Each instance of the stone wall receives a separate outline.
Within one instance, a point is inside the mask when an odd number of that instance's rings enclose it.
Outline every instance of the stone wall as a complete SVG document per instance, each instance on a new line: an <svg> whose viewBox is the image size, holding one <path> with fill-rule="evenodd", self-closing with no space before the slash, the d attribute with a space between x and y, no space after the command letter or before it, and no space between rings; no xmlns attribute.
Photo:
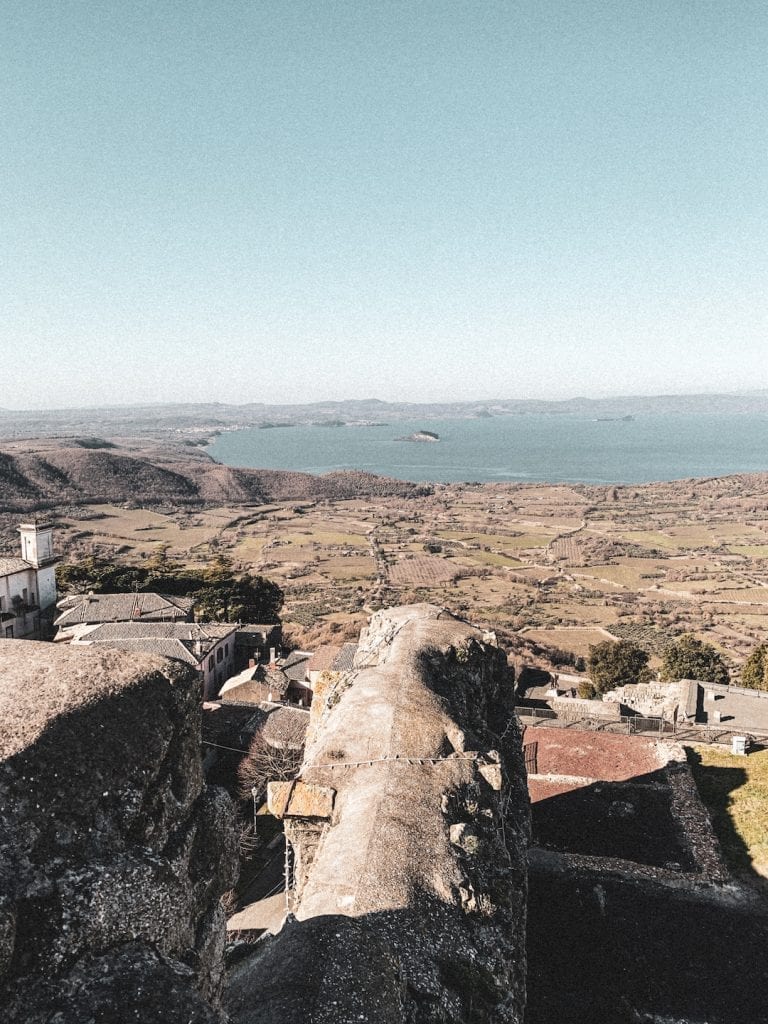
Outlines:
<svg viewBox="0 0 768 1024"><path fill-rule="evenodd" d="M604 701L622 705L643 716L662 717L666 720L672 722L676 721L679 705L685 707L688 695L687 683L682 681L667 683L658 682L635 684L628 684L610 691L603 696Z"/></svg>
<svg viewBox="0 0 768 1024"><path fill-rule="evenodd" d="M5 1009L4 1021L29 1024L122 1021L164 1024L222 1021L217 1007L223 972L224 919L219 896L234 883L236 848L229 801L222 791L205 788L200 767L200 686L184 666L164 659L115 651L98 652L13 640L0 642L0 828L0 1003Z"/></svg>
<svg viewBox="0 0 768 1024"><path fill-rule="evenodd" d="M620 721L621 716L620 707L616 704L612 704L598 700L566 697L559 697L551 699L550 705L560 719L567 721L577 721L585 717L605 719L607 721Z"/></svg>
<svg viewBox="0 0 768 1024"><path fill-rule="evenodd" d="M253 954L233 968L224 1002L236 1024L350 1024L354 1022L405 1024L522 1024L525 1000L526 851L529 834L529 809L520 739L515 717L513 680L504 655L477 630L435 606L417 605L378 612L362 637L353 672L316 697L303 768L296 784L271 788L270 805L283 816L294 859L293 914L277 937L261 939Z"/></svg>

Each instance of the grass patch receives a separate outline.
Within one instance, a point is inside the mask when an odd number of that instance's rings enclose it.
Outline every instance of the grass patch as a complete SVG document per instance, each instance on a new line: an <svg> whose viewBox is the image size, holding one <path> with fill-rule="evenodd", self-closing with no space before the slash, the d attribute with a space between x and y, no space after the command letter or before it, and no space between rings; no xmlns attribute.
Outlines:
<svg viewBox="0 0 768 1024"><path fill-rule="evenodd" d="M321 559L317 570L335 580L357 580L370 582L376 576L376 563L372 558L364 556L354 556L350 557L334 557L326 559Z"/></svg>
<svg viewBox="0 0 768 1024"><path fill-rule="evenodd" d="M740 555L751 558L768 558L768 544L758 544L754 545L729 545L727 549L731 554Z"/></svg>
<svg viewBox="0 0 768 1024"><path fill-rule="evenodd" d="M311 534L310 539L323 545L330 546L364 547L368 547L368 540L364 537L358 534L317 530L313 530Z"/></svg>
<svg viewBox="0 0 768 1024"><path fill-rule="evenodd" d="M754 752L746 757L734 756L726 750L700 745L685 748L699 792L707 808L727 862L734 872L741 875L754 873L768 880L768 749Z"/></svg>
<svg viewBox="0 0 768 1024"><path fill-rule="evenodd" d="M578 577L585 577L607 580L630 588L637 589L647 586L665 575L659 560L647 559L635 559L615 564L603 564L586 567L580 566L573 574Z"/></svg>
<svg viewBox="0 0 768 1024"><path fill-rule="evenodd" d="M759 588L724 589L719 591L714 597L718 597L722 600L730 600L742 602L750 604L763 604L768 602L768 588L759 587Z"/></svg>
<svg viewBox="0 0 768 1024"><path fill-rule="evenodd" d="M466 560L475 563L494 566L518 566L522 564L519 559L509 556L493 552L477 551L465 552Z"/></svg>
<svg viewBox="0 0 768 1024"><path fill-rule="evenodd" d="M640 546L665 550L678 550L688 546L679 539L664 533L653 531L627 531L620 534L621 537Z"/></svg>
<svg viewBox="0 0 768 1024"><path fill-rule="evenodd" d="M589 653L589 646L604 642L609 639L601 630L585 628L554 628L552 629L532 629L525 632L524 637L546 646L558 648L586 658Z"/></svg>

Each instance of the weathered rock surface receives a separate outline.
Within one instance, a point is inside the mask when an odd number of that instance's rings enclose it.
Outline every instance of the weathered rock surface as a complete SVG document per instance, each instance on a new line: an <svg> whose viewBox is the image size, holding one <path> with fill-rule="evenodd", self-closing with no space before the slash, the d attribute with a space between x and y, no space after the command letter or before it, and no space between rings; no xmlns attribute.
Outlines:
<svg viewBox="0 0 768 1024"><path fill-rule="evenodd" d="M94 652L14 640L0 642L0 995L4 1021L15 1022L212 1022L224 1019L217 1006L223 966L224 922L219 897L235 880L236 846L229 802L223 791L206 789L201 775L199 737L201 706L199 684L184 666L159 658L114 651Z"/></svg>
<svg viewBox="0 0 768 1024"><path fill-rule="evenodd" d="M524 1014L526 873L529 809L519 735L513 711L513 684L503 653L486 642L481 632L432 605L416 605L379 612L362 638L353 674L341 677L315 701L299 792L275 791L270 799L282 812L295 860L294 914L276 937L262 939L252 956L233 967L223 1002L237 1024L345 1024L349 1022L429 1024L520 1024Z"/></svg>

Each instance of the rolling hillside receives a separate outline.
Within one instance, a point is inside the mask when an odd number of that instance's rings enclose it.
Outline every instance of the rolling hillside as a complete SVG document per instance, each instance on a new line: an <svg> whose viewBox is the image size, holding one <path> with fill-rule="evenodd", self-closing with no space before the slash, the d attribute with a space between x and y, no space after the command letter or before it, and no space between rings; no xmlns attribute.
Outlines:
<svg viewBox="0 0 768 1024"><path fill-rule="evenodd" d="M418 496L429 492L431 488L358 472L341 472L318 476L302 473L231 468L209 461L167 457L152 459L108 451L61 446L37 450L0 451L0 508L5 512L30 511L68 504L136 502L141 505L201 506L234 503L265 503L284 500L325 498L340 499L363 496Z"/></svg>

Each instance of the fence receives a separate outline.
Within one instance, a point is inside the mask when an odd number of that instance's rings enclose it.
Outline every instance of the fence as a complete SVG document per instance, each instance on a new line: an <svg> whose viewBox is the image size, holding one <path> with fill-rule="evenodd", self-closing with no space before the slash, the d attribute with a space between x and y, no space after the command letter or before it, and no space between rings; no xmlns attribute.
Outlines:
<svg viewBox="0 0 768 1024"><path fill-rule="evenodd" d="M735 685L731 684L726 690L731 693L761 699L768 699L768 690L761 690ZM705 683L705 688L708 686Z"/></svg>
<svg viewBox="0 0 768 1024"><path fill-rule="evenodd" d="M725 745L730 747L734 736L747 736L752 738L758 747L768 747L768 733L746 728L725 727L714 725L701 724L678 728L676 737L679 742L686 742Z"/></svg>
<svg viewBox="0 0 768 1024"><path fill-rule="evenodd" d="M734 736L750 736L759 747L768 747L768 732L750 729L691 723L677 726L673 723L658 717L622 716L619 722L586 716L576 719L562 719L552 709L534 708L517 708L517 715L521 724L530 728L545 724L557 728L615 733L629 735L643 734L648 735L675 735L676 741L725 745L730 746Z"/></svg>
<svg viewBox="0 0 768 1024"><path fill-rule="evenodd" d="M742 686L735 684L716 684L707 682L697 681L697 685L705 691L711 690L719 694L732 694L760 699L768 699L768 690L759 690Z"/></svg>
<svg viewBox="0 0 768 1024"><path fill-rule="evenodd" d="M529 719L524 724L533 726L545 722L556 728L571 728L576 730L608 732L631 735L636 734L645 734L666 735L675 733L675 724L660 717L622 716L618 719L609 719L585 715L578 717L561 718L552 709L519 707L516 712L520 720Z"/></svg>

